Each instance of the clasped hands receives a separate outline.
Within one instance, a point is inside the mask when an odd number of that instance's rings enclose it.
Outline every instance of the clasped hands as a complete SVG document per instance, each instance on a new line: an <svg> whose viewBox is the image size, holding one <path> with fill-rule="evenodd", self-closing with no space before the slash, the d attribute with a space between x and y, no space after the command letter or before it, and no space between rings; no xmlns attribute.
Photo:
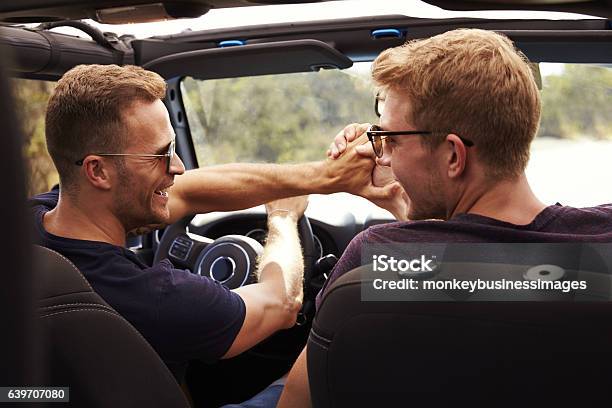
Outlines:
<svg viewBox="0 0 612 408"><path fill-rule="evenodd" d="M371 144L368 140L365 132L371 124L366 123L362 124L354 123L348 125L336 135L327 152L328 161L335 161L342 162L345 167L352 170L351 174L342 174L350 180L350 185L345 191L361 196L392 213L398 220L407 220L409 198L392 173L391 167L378 164ZM360 177L362 171L366 171L366 177ZM361 171L352 171L358 165Z"/></svg>

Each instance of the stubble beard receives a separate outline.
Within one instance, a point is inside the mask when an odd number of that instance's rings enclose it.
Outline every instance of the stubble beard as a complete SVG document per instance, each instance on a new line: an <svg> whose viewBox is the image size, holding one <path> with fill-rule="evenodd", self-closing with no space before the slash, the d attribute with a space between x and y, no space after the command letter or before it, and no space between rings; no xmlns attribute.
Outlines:
<svg viewBox="0 0 612 408"><path fill-rule="evenodd" d="M166 223L166 218L157 213L152 207L152 202L153 198L150 194L143 198L135 194L135 186L138 186L138 180L133 180L133 177L127 172L120 171L120 181L114 202L114 212L124 228L126 232L151 225Z"/></svg>
<svg viewBox="0 0 612 408"><path fill-rule="evenodd" d="M446 210L443 193L443 186L440 180L436 176L433 169L427 182L425 197L423 199L415 201L410 197L411 200L408 212L408 218L411 220L425 220L434 219L441 220L446 218Z"/></svg>

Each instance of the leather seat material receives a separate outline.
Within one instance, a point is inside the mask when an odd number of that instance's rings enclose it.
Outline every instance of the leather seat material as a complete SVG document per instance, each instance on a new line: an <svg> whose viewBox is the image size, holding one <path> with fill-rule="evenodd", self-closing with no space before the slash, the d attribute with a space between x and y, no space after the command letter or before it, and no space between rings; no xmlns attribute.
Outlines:
<svg viewBox="0 0 612 408"><path fill-rule="evenodd" d="M517 302L486 302L362 301L362 284L372 284L365 276L367 265L344 274L328 287L316 315L308 341L308 371L313 407L421 406L434 407L463 406L565 406L569 403L581 405L612 400L612 374L608 368L612 363L612 302L596 302L546 301L547 294L534 294L532 300Z"/></svg>
<svg viewBox="0 0 612 408"><path fill-rule="evenodd" d="M37 277L39 286L39 299L43 299L52 298L56 296L82 292L89 293L94 292L91 286L77 268L65 257L59 253L41 246L35 245L33 250L37 269L41 271Z"/></svg>
<svg viewBox="0 0 612 408"><path fill-rule="evenodd" d="M104 300L100 296L93 292L76 292L74 293L68 293L63 295L59 295L48 298L38 300L38 308L53 307L58 305L67 304L90 304L94 303L96 304L108 306Z"/></svg>
<svg viewBox="0 0 612 408"><path fill-rule="evenodd" d="M38 265L45 265L40 271L38 314L49 360L48 384L70 386L70 407L189 407L188 403L176 380L155 351L135 328L94 292L83 276L69 260L53 251L42 247L35 247L34 251Z"/></svg>

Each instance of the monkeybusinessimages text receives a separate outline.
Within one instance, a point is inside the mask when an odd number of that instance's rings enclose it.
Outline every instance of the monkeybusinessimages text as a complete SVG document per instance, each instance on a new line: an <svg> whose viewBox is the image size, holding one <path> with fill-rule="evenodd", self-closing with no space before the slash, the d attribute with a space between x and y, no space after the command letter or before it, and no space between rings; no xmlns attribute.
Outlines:
<svg viewBox="0 0 612 408"><path fill-rule="evenodd" d="M372 272L396 272L399 278L391 279L375 278L372 282L373 289L378 291L393 290L460 290L472 293L478 290L556 290L565 293L572 291L588 289L586 281L550 280L509 280L505 279L493 280L474 279L468 280L453 279L435 280L429 279L425 280L403 277L412 273L422 273L433 272L437 267L434 257L429 258L424 255L409 260L405 259L398 259L392 256L382 255L373 255Z"/></svg>

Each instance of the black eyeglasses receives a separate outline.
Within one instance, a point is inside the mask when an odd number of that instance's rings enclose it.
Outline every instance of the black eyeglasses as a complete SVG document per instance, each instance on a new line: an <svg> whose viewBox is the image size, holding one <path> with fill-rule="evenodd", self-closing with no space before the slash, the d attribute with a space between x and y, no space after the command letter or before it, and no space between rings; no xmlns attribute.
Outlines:
<svg viewBox="0 0 612 408"><path fill-rule="evenodd" d="M144 157L148 157L167 158L167 167L166 169L167 173L170 173L170 167L173 159L175 155L175 141L173 140L170 144L166 153L162 154L149 154L127 153L95 153L89 154L82 159L75 162L76 165L81 166L87 156L91 155L104 156L121 156L125 157L127 156Z"/></svg>
<svg viewBox="0 0 612 408"><path fill-rule="evenodd" d="M383 139L389 136L400 136L440 134L447 133L453 133L451 132L412 130L394 131L386 131L377 125L371 125L369 129L366 132L367 136L373 147L375 155L379 158L383 156ZM466 146L470 147L474 145L473 142L460 136L458 136Z"/></svg>

